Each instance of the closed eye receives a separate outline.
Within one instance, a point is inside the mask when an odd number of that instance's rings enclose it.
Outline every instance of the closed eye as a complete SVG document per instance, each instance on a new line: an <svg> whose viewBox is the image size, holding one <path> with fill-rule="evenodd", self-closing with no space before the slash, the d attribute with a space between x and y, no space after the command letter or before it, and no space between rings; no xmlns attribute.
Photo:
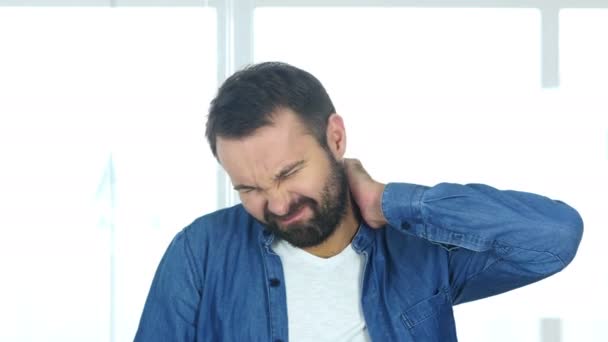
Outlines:
<svg viewBox="0 0 608 342"><path fill-rule="evenodd" d="M239 186L235 186L234 189L235 190L240 193L249 193L255 190L257 190L257 188L249 186L243 185L237 185Z"/></svg>
<svg viewBox="0 0 608 342"><path fill-rule="evenodd" d="M279 174L276 178L276 186L278 187L281 183L281 182L286 180L290 177L298 173L301 169L301 166L300 168L292 169L282 174Z"/></svg>
<svg viewBox="0 0 608 342"><path fill-rule="evenodd" d="M281 180L283 180L297 173L300 169L295 169L283 174L279 175L277 178Z"/></svg>
<svg viewBox="0 0 608 342"><path fill-rule="evenodd" d="M279 182L293 175L303 168L306 163L306 161L304 160L300 160L286 167L280 172L275 176L275 180Z"/></svg>

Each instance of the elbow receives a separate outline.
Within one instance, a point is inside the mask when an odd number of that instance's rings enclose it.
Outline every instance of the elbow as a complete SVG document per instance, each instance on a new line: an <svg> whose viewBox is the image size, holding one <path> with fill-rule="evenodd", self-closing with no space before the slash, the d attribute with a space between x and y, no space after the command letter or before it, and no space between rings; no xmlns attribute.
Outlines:
<svg viewBox="0 0 608 342"><path fill-rule="evenodd" d="M576 210L572 209L572 213L567 221L560 225L559 233L557 235L560 241L558 241L558 247L559 251L557 254L563 263L564 268L572 262L578 250L583 235L584 225L582 218Z"/></svg>
<svg viewBox="0 0 608 342"><path fill-rule="evenodd" d="M536 247L535 257L530 256L534 261L530 266L529 270L543 277L552 275L565 269L574 259L579 248L583 233L583 222L581 217L576 210L569 208L569 213L567 217L562 216L559 222L546 223L541 226L542 235L538 236L540 244Z"/></svg>
<svg viewBox="0 0 608 342"><path fill-rule="evenodd" d="M553 226L545 231L552 232L543 235L538 241L542 241L536 248L527 250L519 249L517 259L521 261L520 270L532 278L539 280L562 271L573 261L577 253L583 233L582 219L578 224L573 224Z"/></svg>
<svg viewBox="0 0 608 342"><path fill-rule="evenodd" d="M553 220L545 226L543 237L547 240L544 250L552 255L557 259L554 265L553 273L561 271L572 262L576 255L582 238L584 225L581 215L573 208L562 202L556 201L561 204L559 214L555 216Z"/></svg>

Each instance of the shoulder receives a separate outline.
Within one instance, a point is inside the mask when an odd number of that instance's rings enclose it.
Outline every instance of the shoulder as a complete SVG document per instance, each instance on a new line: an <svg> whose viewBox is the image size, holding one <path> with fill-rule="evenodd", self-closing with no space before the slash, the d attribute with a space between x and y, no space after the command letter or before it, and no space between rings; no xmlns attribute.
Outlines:
<svg viewBox="0 0 608 342"><path fill-rule="evenodd" d="M203 283L210 277L217 277L226 272L227 265L234 267L233 271L246 264L245 261L250 259L259 252L259 237L263 228L240 204L235 206L216 211L198 218L180 232L176 238L182 240L183 246L191 257L191 262L200 275Z"/></svg>
<svg viewBox="0 0 608 342"><path fill-rule="evenodd" d="M255 240L262 226L244 209L244 207L240 204L227 208L221 209L198 218L185 228L179 234L183 236L191 246L212 245L215 247L221 247L221 245L229 243L233 244Z"/></svg>

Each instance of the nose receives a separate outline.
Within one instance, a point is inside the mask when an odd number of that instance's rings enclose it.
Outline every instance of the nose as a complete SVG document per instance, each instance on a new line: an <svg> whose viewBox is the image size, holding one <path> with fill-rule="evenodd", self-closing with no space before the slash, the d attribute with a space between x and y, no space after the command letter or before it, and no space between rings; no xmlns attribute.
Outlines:
<svg viewBox="0 0 608 342"><path fill-rule="evenodd" d="M290 206L290 199L288 193L284 191L275 190L268 193L267 200L268 210L272 213L277 216L281 216L285 215L289 212Z"/></svg>

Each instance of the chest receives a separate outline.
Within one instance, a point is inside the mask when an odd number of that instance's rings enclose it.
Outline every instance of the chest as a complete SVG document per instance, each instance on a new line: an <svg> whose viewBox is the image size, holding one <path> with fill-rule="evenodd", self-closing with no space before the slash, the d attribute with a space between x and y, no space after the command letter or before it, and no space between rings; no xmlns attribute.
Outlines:
<svg viewBox="0 0 608 342"><path fill-rule="evenodd" d="M293 341L348 341L359 342L370 341L361 305L363 274L365 263L363 256L356 253L350 246L341 253L329 259L319 258L300 250L294 250L288 246L276 247L277 253L281 258L285 281L289 339Z"/></svg>
<svg viewBox="0 0 608 342"><path fill-rule="evenodd" d="M331 329L316 331L332 331L340 334L359 333L366 330L372 340L429 341L456 341L453 315L445 278L433 273L442 266L429 258L409 259L417 267L408 267L402 258L408 255L399 255L397 261L392 253L372 254L361 253L357 262L351 262L331 268L302 267L301 263L289 259L283 259L277 254L264 252L254 255L243 255L243 259L226 261L206 278L199 310L199 341L252 341L299 340L293 336L313 331L322 323ZM333 341L348 340L331 336Z"/></svg>

